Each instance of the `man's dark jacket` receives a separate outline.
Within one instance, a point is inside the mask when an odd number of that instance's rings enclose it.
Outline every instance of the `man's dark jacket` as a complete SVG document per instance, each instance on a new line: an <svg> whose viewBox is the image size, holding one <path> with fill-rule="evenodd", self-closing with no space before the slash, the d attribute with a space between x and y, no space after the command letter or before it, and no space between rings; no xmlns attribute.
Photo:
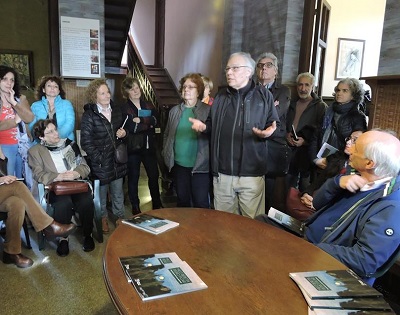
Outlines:
<svg viewBox="0 0 400 315"><path fill-rule="evenodd" d="M233 133L231 138L227 139L221 139L220 134L227 110L232 110L234 107L238 116L242 110L244 124L241 142L241 161L239 167L239 176L263 176L267 170L267 152L266 139L262 139L255 135L252 130L253 126L262 129L269 127L275 120L279 126L279 118L275 108L272 94L263 87L255 84L252 80L249 92L245 96L243 103L239 94L239 91L229 87L220 91L215 98L210 114L206 122L207 127L206 132L211 132L211 160L212 174L218 177L219 163L222 163L225 167L229 166L233 171L233 159L228 159L222 162L219 155L221 143L228 141L233 142ZM237 102L234 106L230 106L233 102Z"/></svg>

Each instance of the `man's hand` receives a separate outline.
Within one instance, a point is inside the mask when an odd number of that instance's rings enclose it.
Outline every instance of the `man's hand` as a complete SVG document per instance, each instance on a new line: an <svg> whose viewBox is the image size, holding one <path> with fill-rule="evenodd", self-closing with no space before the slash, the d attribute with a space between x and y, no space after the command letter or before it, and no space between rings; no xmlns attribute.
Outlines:
<svg viewBox="0 0 400 315"><path fill-rule="evenodd" d="M349 175L340 177L339 183L340 187L354 193L361 189L364 186L368 183L368 181L359 175L355 174L353 175Z"/></svg>
<svg viewBox="0 0 400 315"><path fill-rule="evenodd" d="M189 118L189 120L192 124L192 129L196 131L197 132L201 132L205 131L206 127L206 125L201 121L197 119L193 118Z"/></svg>
<svg viewBox="0 0 400 315"><path fill-rule="evenodd" d="M266 138L271 136L272 134L276 129L276 122L274 121L271 126L263 130L260 129L255 127L252 128L253 133L257 135L258 137L262 138Z"/></svg>
<svg viewBox="0 0 400 315"><path fill-rule="evenodd" d="M300 199L302 203L306 206L311 209L314 209L312 201L313 201L313 197L307 193L304 193L301 197Z"/></svg>

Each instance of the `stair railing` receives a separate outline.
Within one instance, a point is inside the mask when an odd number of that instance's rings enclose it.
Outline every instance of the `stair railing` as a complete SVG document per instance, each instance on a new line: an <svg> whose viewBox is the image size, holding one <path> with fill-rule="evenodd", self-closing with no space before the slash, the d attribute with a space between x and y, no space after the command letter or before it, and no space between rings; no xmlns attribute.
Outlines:
<svg viewBox="0 0 400 315"><path fill-rule="evenodd" d="M137 78L140 84L145 99L150 102L156 107L159 112L161 112L162 101L158 95L152 83L149 79L149 74L145 65L141 57L135 44L131 34L129 34L128 39L128 67L134 74L135 78Z"/></svg>

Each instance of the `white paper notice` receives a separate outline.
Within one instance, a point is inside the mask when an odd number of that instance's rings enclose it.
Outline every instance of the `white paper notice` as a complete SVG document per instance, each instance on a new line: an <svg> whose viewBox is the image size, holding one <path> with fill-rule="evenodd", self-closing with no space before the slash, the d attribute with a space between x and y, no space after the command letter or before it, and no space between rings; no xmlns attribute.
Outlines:
<svg viewBox="0 0 400 315"><path fill-rule="evenodd" d="M60 30L61 46L61 72L62 76L67 77L98 78L101 76L100 62L100 25L99 20L61 16L61 26Z"/></svg>

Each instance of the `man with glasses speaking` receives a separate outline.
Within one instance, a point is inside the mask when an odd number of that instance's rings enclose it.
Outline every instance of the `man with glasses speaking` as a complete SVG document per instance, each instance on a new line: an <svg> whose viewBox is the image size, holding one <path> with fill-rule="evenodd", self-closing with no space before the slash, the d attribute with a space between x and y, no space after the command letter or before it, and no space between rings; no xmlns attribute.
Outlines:
<svg viewBox="0 0 400 315"><path fill-rule="evenodd" d="M276 111L272 94L263 87L258 85L251 79L255 69L255 62L248 53L238 52L231 55L225 69L228 87L220 91L215 98L210 114L205 122L195 119L190 119L194 130L211 134L211 165L213 177L214 197L214 205L215 209L237 214L252 218L257 215L265 212L265 192L264 175L267 169L266 155L267 157L266 139L276 130L279 117Z"/></svg>

